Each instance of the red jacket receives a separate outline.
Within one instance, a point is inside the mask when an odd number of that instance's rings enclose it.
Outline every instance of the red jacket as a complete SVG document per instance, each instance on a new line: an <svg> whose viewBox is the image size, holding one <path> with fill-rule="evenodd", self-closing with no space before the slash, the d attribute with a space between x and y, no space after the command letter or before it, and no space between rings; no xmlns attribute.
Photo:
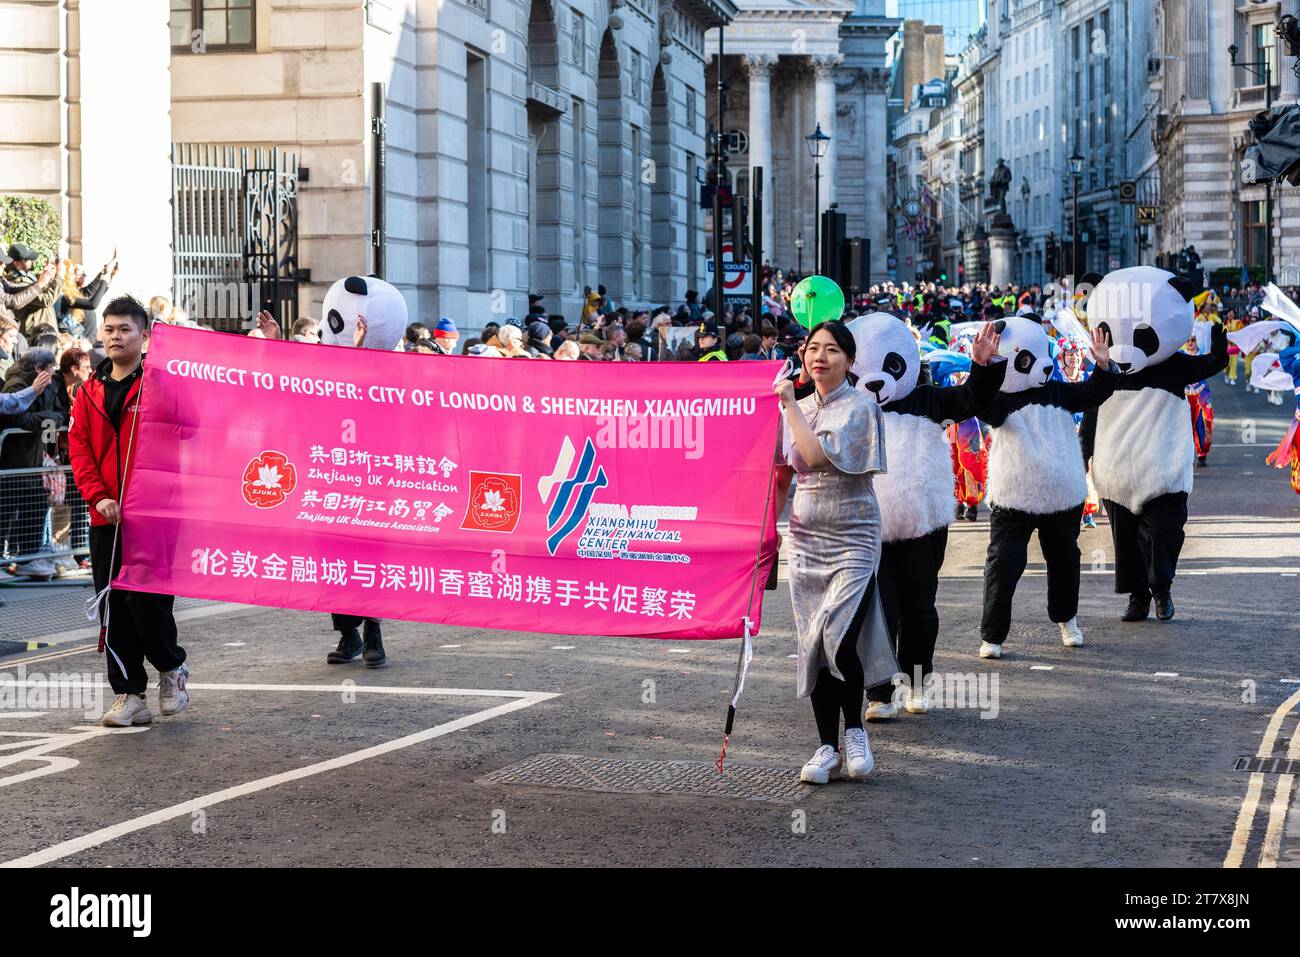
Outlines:
<svg viewBox="0 0 1300 957"><path fill-rule="evenodd" d="M142 367L132 374L134 378L124 403L119 428L114 428L106 410L104 381L113 373L111 360L105 359L90 378L78 390L72 408L69 435L69 449L74 480L90 511L90 525L97 526L112 524L95 508L99 502L108 499L122 501L125 476L129 475L133 462L128 461L128 446L135 428L143 371Z"/></svg>

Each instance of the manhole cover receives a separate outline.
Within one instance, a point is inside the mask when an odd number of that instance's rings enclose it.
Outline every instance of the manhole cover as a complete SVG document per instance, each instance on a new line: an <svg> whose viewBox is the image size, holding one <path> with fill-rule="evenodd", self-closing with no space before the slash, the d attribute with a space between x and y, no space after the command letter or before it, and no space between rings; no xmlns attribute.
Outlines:
<svg viewBox="0 0 1300 957"><path fill-rule="evenodd" d="M688 761L614 760L562 754L541 754L481 777L476 783L532 786L626 794L656 793L728 798L784 804L798 802L815 787L800 783L796 769L741 766L728 767L721 775L714 764Z"/></svg>

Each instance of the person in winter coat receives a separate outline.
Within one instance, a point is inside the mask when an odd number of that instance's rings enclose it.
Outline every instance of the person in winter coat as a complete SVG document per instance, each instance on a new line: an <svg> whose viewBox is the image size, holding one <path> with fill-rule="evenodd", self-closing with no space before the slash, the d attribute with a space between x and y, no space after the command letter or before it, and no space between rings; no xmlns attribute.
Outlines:
<svg viewBox="0 0 1300 957"><path fill-rule="evenodd" d="M56 264L49 262L39 276L31 271L38 254L24 243L14 243L8 249L6 257L9 261L3 277L4 292L13 295L26 293L34 285L39 290L21 306L13 308L14 315L24 335L42 325L57 327L57 319L53 304L59 293L59 289L52 281L57 270Z"/></svg>
<svg viewBox="0 0 1300 957"><path fill-rule="evenodd" d="M105 264L95 278L88 282L83 271L79 265L68 263L61 296L56 300L55 308L60 330L85 338L92 343L98 338L98 317L96 311L118 269L116 262L110 262Z"/></svg>
<svg viewBox="0 0 1300 957"><path fill-rule="evenodd" d="M43 466L45 452L55 452L57 431L68 419L58 408L54 389L43 389L38 397L23 411L0 417L0 433L12 429L26 431L8 435L0 446L0 531L9 540L9 554L28 558L14 570L17 576L44 579L52 577L56 571L52 561L34 556L41 551L45 522L49 507L41 473L28 471ZM55 370L55 355L50 349L29 349L9 370L4 381L3 392L13 394L33 390L38 378ZM21 470L22 474L4 474Z"/></svg>
<svg viewBox="0 0 1300 957"><path fill-rule="evenodd" d="M150 314L140 302L129 296L119 296L105 307L101 332L107 357L74 396L69 443L72 471L79 492L90 510L90 547L95 588L101 594L119 570L122 558L122 506L136 455L136 427L143 373L143 348L150 331ZM178 643L171 595L112 589L101 606L101 646L106 649L108 678L116 697L100 721L107 727L124 727L151 723L152 716L145 698L149 678L143 665L147 659L159 672L159 712L173 716L188 705L186 652Z"/></svg>
<svg viewBox="0 0 1300 957"><path fill-rule="evenodd" d="M34 283L23 284L12 288L0 281L0 320L12 320L20 326L19 315L33 300L50 286L57 272L55 265L52 261L45 268ZM10 257L0 251L0 267L7 268L13 263ZM25 348L26 344L24 339L22 348L17 350L19 355Z"/></svg>

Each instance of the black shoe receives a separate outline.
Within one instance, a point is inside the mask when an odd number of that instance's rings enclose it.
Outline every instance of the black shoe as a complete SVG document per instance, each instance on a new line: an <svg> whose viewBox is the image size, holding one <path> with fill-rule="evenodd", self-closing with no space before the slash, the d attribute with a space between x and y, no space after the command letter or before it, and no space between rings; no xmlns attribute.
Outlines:
<svg viewBox="0 0 1300 957"><path fill-rule="evenodd" d="M972 505L967 507L965 514L965 519L972 522L977 520L977 512L978 514L977 506Z"/></svg>
<svg viewBox="0 0 1300 957"><path fill-rule="evenodd" d="M1125 622L1133 622L1146 620L1150 614L1151 597L1150 593L1132 593L1125 613L1120 618Z"/></svg>
<svg viewBox="0 0 1300 957"><path fill-rule="evenodd" d="M1175 616L1175 608L1168 588L1155 591L1156 609L1156 615L1159 621L1169 621Z"/></svg>
<svg viewBox="0 0 1300 957"><path fill-rule="evenodd" d="M965 506L958 502L955 507L955 517L959 520L965 517Z"/></svg>
<svg viewBox="0 0 1300 957"><path fill-rule="evenodd" d="M383 666L386 661L386 654L382 642L381 630L378 623L367 621L364 626L365 633L364 642L364 651L362 656L365 666L369 668L377 668Z"/></svg>
<svg viewBox="0 0 1300 957"><path fill-rule="evenodd" d="M337 648L327 654L327 664L340 664L349 662L362 652L363 642L356 628L353 628L341 633Z"/></svg>
<svg viewBox="0 0 1300 957"><path fill-rule="evenodd" d="M1199 467L1206 467L1207 464L1206 457L1202 456L1197 457L1197 462Z"/></svg>

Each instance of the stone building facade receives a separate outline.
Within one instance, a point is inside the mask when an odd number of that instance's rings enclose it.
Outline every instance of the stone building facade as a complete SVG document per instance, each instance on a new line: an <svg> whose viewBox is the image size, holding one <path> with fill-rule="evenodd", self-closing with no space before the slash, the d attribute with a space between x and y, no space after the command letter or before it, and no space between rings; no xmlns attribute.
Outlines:
<svg viewBox="0 0 1300 957"><path fill-rule="evenodd" d="M814 206L814 163L804 139L818 126L832 138L821 164L820 197L822 211L834 203L846 217L846 235L871 239L871 275L876 280L886 277L887 205L886 151L888 142L886 44L900 22L885 17L885 0L738 0L739 12L723 36L724 75L728 88L723 130L743 132L742 149L728 157L730 178L739 195L747 195L752 168L762 167L765 175L764 259L784 268L794 268L798 258L796 238L805 241L804 267L809 272L818 211ZM717 31L709 34L708 117L716 125Z"/></svg>
<svg viewBox="0 0 1300 957"><path fill-rule="evenodd" d="M542 293L549 309L576 319L584 286L604 285L617 303L668 302L705 283L703 219L696 203L696 171L704 159L705 32L735 17L732 0L220 0L0 0L0 30L15 40L1 57L0 100L6 113L0 191L46 195L61 209L71 256L96 260L120 246L124 282L143 293L170 287L170 142L280 146L310 171L298 195L300 263L313 274L300 311L313 315L330 280L369 270L372 215L371 83L386 87L386 277L405 293L413 317L451 316L470 327L526 311L529 291Z"/></svg>

